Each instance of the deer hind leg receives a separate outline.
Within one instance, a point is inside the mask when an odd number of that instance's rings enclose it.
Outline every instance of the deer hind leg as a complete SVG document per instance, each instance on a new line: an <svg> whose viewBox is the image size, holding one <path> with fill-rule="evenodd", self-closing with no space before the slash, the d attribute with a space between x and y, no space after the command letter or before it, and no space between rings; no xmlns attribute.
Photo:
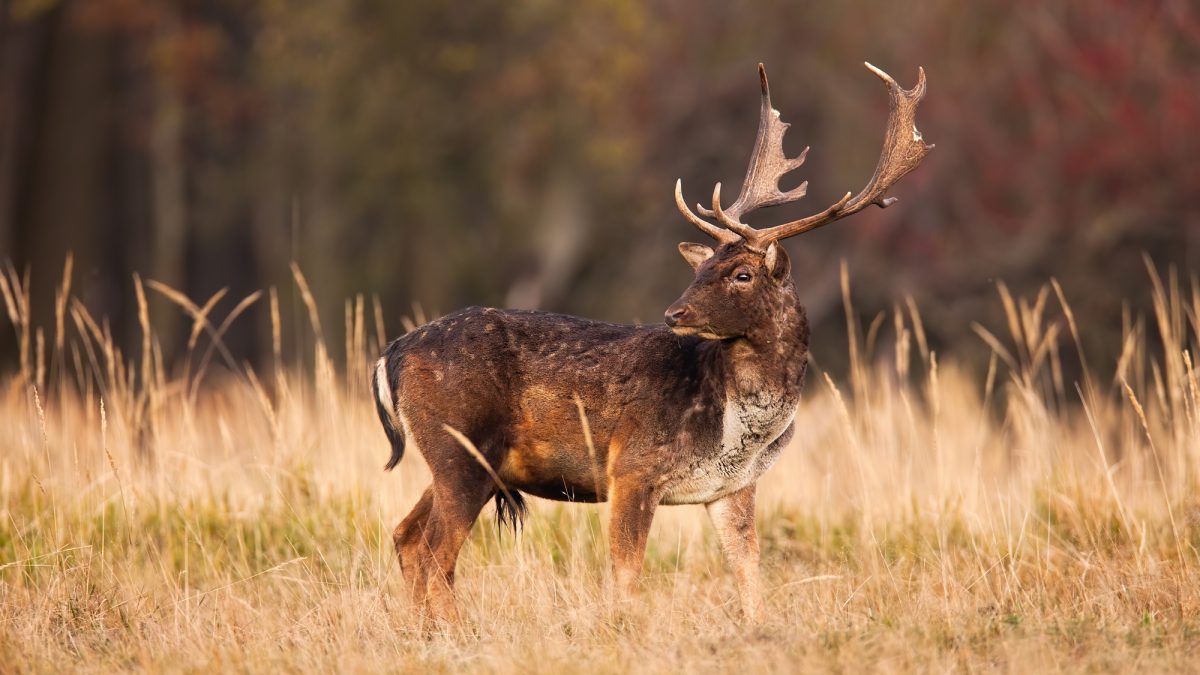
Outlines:
<svg viewBox="0 0 1200 675"><path fill-rule="evenodd" d="M471 478L433 485L433 506L429 521L429 528L433 535L429 540L429 556L425 579L425 595L427 608L434 618L456 623L459 619L454 593L455 571L458 556L481 510L494 493L494 487L490 478L480 470L479 475L472 472Z"/></svg>
<svg viewBox="0 0 1200 675"><path fill-rule="evenodd" d="M398 560L410 597L415 607L422 611L426 610L428 569L433 565L428 546L432 533L429 528L429 519L433 503L433 486L429 486L425 491L412 510L394 530L393 540Z"/></svg>
<svg viewBox="0 0 1200 675"><path fill-rule="evenodd" d="M466 484L461 481L444 484L436 482L427 489L412 511L396 529L393 537L401 569L415 607L422 616L457 623L458 614L454 599L454 579L457 557L480 511L492 494L490 481L485 475L483 481L476 480Z"/></svg>

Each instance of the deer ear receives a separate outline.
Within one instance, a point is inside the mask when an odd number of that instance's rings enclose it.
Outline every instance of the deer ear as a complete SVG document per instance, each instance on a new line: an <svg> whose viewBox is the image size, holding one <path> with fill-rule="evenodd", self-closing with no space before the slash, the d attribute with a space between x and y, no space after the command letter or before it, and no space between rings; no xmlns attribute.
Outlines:
<svg viewBox="0 0 1200 675"><path fill-rule="evenodd" d="M776 242L772 242L768 247L765 253L765 265L774 278L782 278L790 274L790 260L785 250Z"/></svg>
<svg viewBox="0 0 1200 675"><path fill-rule="evenodd" d="M707 246L700 244L687 242L683 242L678 245L679 251L683 257L693 269L696 269L707 260L714 255L714 250Z"/></svg>

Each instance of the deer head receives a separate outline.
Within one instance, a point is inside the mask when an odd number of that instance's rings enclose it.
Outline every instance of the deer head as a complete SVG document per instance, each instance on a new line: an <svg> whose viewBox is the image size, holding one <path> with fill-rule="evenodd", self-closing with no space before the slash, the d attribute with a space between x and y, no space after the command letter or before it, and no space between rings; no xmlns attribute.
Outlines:
<svg viewBox="0 0 1200 675"><path fill-rule="evenodd" d="M779 179L804 164L809 147L793 158L786 157L781 143L788 126L772 105L764 65L758 64L762 94L759 127L741 192L727 209L721 205L721 183L714 185L710 209L697 204L698 216L683 200L681 180L676 182L675 197L677 208L693 225L717 241L717 248L686 242L679 244L679 251L696 272L691 286L665 311L665 321L677 334L719 339L743 336L775 315L779 308L795 301L788 257L779 242L851 215L873 204L885 209L898 200L884 195L890 187L916 166L934 146L925 143L915 124L916 108L926 92L925 72L921 68L915 88L904 90L888 74L866 62L866 67L882 80L890 96L890 109L882 151L873 175L865 187L855 195L849 193L818 214L760 230L741 222L744 215L758 209L797 201L806 195L807 181L786 192L779 190Z"/></svg>

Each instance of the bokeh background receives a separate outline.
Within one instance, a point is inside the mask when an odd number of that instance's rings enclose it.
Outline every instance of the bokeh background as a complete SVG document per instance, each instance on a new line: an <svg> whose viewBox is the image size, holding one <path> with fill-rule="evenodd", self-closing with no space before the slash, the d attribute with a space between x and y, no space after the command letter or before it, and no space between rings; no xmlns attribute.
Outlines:
<svg viewBox="0 0 1200 675"><path fill-rule="evenodd" d="M886 113L885 91L860 63L868 59L911 87L919 65L929 72L929 92L917 120L936 150L892 192L902 201L787 242L800 291L819 332L815 353L835 367L845 331L838 279L839 260L848 263L858 307L866 319L910 296L920 305L932 345L943 352L977 340L969 322L1000 322L997 279L1022 294L1057 276L1070 298L1092 352L1115 352L1124 313L1133 318L1150 302L1143 253L1162 267L1176 265L1183 285L1200 262L1200 7L1186 0L1155 2L753 2L658 0L411 2L344 0L0 0L0 258L32 276L34 323L49 326L65 254L75 252L75 291L125 344L139 344L133 272L202 299L227 286L226 309L253 290L277 285L288 320L303 320L288 264L298 261L328 322L338 328L347 296L378 294L393 335L416 301L431 315L469 304L537 307L623 322L655 322L691 278L674 245L701 236L674 211L672 185L681 176L690 202L705 198L715 181L739 186L757 121L756 62L768 64L775 104L792 124L786 147L813 149L793 181L810 180L809 198L751 218L762 225L811 213L864 184L877 159ZM261 307L241 319L225 340L239 358L255 361L270 353L270 325ZM189 319L159 297L151 312L167 359L183 348ZM14 363L14 337L2 334L0 360Z"/></svg>

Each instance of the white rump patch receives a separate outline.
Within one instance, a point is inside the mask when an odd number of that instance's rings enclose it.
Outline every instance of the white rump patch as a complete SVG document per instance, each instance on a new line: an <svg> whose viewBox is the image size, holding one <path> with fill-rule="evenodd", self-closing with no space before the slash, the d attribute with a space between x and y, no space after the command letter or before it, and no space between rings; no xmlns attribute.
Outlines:
<svg viewBox="0 0 1200 675"><path fill-rule="evenodd" d="M386 366L386 357L381 357L377 363L375 376L377 397L381 406L388 412L390 425L394 431L404 431L388 378Z"/></svg>

